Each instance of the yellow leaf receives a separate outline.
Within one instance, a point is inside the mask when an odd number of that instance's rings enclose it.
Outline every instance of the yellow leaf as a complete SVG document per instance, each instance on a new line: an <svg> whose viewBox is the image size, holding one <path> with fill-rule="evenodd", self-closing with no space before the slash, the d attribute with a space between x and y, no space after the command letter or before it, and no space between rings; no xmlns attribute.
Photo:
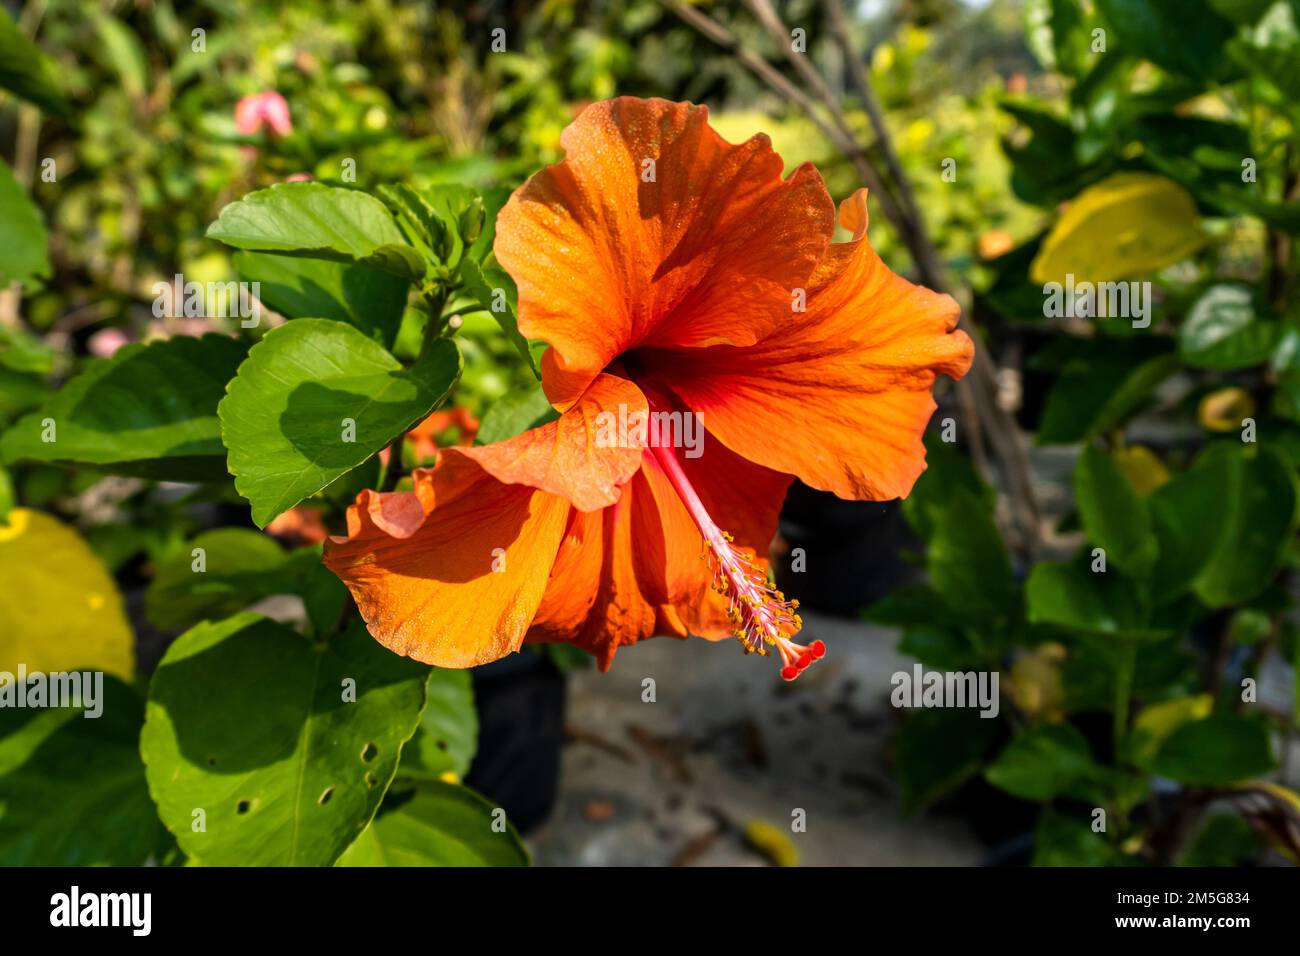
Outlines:
<svg viewBox="0 0 1300 956"><path fill-rule="evenodd" d="M1063 720L1065 699L1061 672L1067 653L1064 646L1055 642L1046 642L1020 654L1013 665L1007 687L1019 709L1030 717L1042 717L1050 721Z"/></svg>
<svg viewBox="0 0 1300 956"><path fill-rule="evenodd" d="M791 867L799 865L799 853L792 840L777 826L762 820L753 820L744 827L744 839L746 844L778 866Z"/></svg>
<svg viewBox="0 0 1300 956"><path fill-rule="evenodd" d="M1213 708L1213 697L1208 694L1201 694L1148 705L1141 710L1134 722L1134 758L1144 762L1153 758L1163 741L1182 725L1209 716Z"/></svg>
<svg viewBox="0 0 1300 956"><path fill-rule="evenodd" d="M0 670L15 672L21 663L29 673L88 669L102 670L130 681L133 671L133 634L123 612L122 599L112 578L82 538L73 530L47 514L18 507L10 513L10 524L0 530Z"/></svg>
<svg viewBox="0 0 1300 956"><path fill-rule="evenodd" d="M1148 495L1166 483L1171 477L1169 470L1157 455L1146 446L1134 445L1114 451L1113 456L1116 463L1136 492L1142 496Z"/></svg>
<svg viewBox="0 0 1300 956"><path fill-rule="evenodd" d="M1128 172L1115 174L1084 191L1070 203L1045 240L1030 269L1035 283L1065 282L1070 274L1076 283L1112 281L1134 276L1147 276L1184 259L1206 241L1199 225L1194 200L1182 187L1163 177L1148 173Z"/></svg>
<svg viewBox="0 0 1300 956"><path fill-rule="evenodd" d="M1241 388L1227 387L1208 394L1201 400L1198 410L1198 417L1202 425L1208 430L1218 432L1234 431L1242 427L1243 421L1254 414L1254 402L1250 395Z"/></svg>

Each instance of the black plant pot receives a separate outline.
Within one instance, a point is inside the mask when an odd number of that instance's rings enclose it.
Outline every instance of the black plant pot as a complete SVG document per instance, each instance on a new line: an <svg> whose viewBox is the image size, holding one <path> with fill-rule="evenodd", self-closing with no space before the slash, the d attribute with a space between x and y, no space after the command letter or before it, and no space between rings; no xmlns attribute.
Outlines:
<svg viewBox="0 0 1300 956"><path fill-rule="evenodd" d="M530 832L548 818L556 800L565 716L566 679L547 654L528 648L501 660L472 669L472 676L479 722L478 750L464 782L501 808L521 833Z"/></svg>
<svg viewBox="0 0 1300 956"><path fill-rule="evenodd" d="M862 609L899 587L919 580L920 571L901 557L905 551L920 552L921 544L903 518L899 502L847 501L796 482L790 489L781 515L780 532L788 551L776 557L774 567L778 586L789 596L799 600L802 607L839 616L856 616ZM795 571L794 551L801 548L806 559L805 570Z"/></svg>

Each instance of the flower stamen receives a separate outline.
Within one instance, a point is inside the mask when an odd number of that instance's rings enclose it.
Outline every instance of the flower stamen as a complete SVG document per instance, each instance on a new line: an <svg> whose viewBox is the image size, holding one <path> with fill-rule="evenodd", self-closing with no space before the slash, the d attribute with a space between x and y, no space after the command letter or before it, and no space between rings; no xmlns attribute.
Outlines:
<svg viewBox="0 0 1300 956"><path fill-rule="evenodd" d="M702 558L707 561L713 573L712 590L728 598L727 613L735 636L746 652L766 656L774 647L782 664L780 676L790 682L825 654L825 644L819 639L805 646L791 640L802 628L798 600L788 600L768 579L749 556L734 545L732 536L715 524L686 475L672 448L658 442L652 442L648 450L663 471L702 534L704 547Z"/></svg>

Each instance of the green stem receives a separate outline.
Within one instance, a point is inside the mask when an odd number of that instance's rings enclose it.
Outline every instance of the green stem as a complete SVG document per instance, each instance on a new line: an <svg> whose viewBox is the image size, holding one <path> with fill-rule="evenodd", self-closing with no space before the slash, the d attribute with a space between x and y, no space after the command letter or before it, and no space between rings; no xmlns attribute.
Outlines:
<svg viewBox="0 0 1300 956"><path fill-rule="evenodd" d="M1117 663L1113 703L1113 744L1115 760L1118 765L1124 739L1127 733L1129 705L1136 664L1137 647L1129 643L1120 652L1120 657Z"/></svg>

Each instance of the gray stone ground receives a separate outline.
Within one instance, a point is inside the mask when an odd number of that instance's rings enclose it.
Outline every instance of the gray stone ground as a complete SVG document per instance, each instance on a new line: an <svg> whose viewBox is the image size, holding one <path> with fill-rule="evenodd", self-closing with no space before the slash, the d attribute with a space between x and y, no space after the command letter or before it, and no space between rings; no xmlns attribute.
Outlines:
<svg viewBox="0 0 1300 956"><path fill-rule="evenodd" d="M802 865L971 865L979 862L985 851L959 819L921 815L901 820L886 751L896 713L888 704L891 673L911 666L911 660L895 652L896 634L887 629L808 613L802 636L826 641L829 655L790 685L779 680L774 660L744 655L735 641L654 639L620 651L611 672L582 671L571 676L567 722L570 738L563 751L561 790L552 819L529 839L538 865L765 865L768 860L745 844L744 828L753 821L765 821L790 836ZM806 810L806 832L791 833L792 810ZM656 702L642 702L642 681L655 679Z"/></svg>

